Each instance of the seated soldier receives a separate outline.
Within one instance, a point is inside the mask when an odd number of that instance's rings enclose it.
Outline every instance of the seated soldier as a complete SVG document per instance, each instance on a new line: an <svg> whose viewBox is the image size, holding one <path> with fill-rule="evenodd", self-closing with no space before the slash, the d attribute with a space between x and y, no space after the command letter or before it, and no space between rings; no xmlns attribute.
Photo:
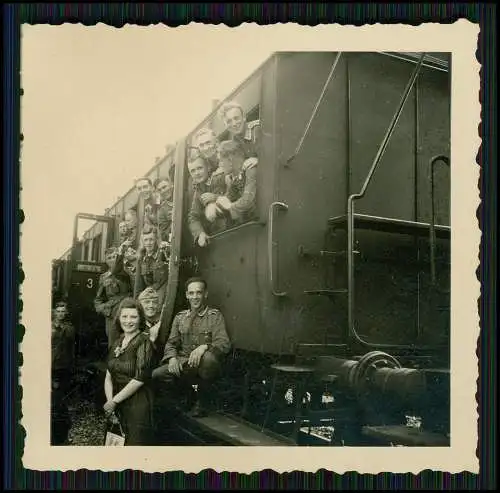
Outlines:
<svg viewBox="0 0 500 493"><path fill-rule="evenodd" d="M245 159L245 155L243 149L234 141L225 141L220 144L219 154L221 166L224 170L226 182L226 194L217 198L216 203L217 207L228 213L232 221L232 225L240 224L255 219L257 215L256 206L257 182L257 168L258 160L254 158Z"/></svg>
<svg viewBox="0 0 500 493"><path fill-rule="evenodd" d="M100 275L98 289L94 304L96 312L105 316L105 328L108 341L108 347L111 347L114 341L119 335L115 326L114 320L119 304L125 297L130 296L131 288L130 277L124 270L121 264L117 264L119 248L111 247L106 250L105 257L109 270Z"/></svg>
<svg viewBox="0 0 500 493"><path fill-rule="evenodd" d="M139 294L148 287L153 287L157 292L159 296L159 304L163 305L166 292L169 269L168 244L165 242L159 242L157 229L147 224L143 230L141 236L142 247L138 253L136 269L136 274L134 286L134 298L137 298Z"/></svg>
<svg viewBox="0 0 500 493"><path fill-rule="evenodd" d="M226 186L225 183L225 178L223 173L215 173L209 176L208 167L205 161L200 155L193 160L188 162L188 167L193 183L193 194L191 206L188 216L188 225L194 240L201 247L208 245L208 234L213 234L226 228L226 219L223 211L216 206L215 202L218 196L224 194Z"/></svg>
<svg viewBox="0 0 500 493"><path fill-rule="evenodd" d="M206 306L206 301L208 294L206 281L201 278L191 278L186 283L186 297L190 305L190 309L179 312L174 319L169 337L165 346L164 354L160 366L153 371L153 379L157 381L160 395L175 383L194 384L198 385L197 393L198 397L191 412L192 416L202 416L206 414L209 403L211 383L220 375L222 359L229 352L231 345L226 329L224 317L218 309Z"/></svg>
<svg viewBox="0 0 500 493"><path fill-rule="evenodd" d="M199 130L194 137L194 143L200 154L205 160L208 166L209 176L219 168L218 154L218 145L217 138L213 130L205 127Z"/></svg>
<svg viewBox="0 0 500 493"><path fill-rule="evenodd" d="M258 149L259 143L258 132L260 128L260 120L256 120L249 122L246 121L246 115L242 107L237 102L229 102L222 105L219 111L219 116L227 129L231 135L231 139L238 143L242 147L245 158L258 157Z"/></svg>

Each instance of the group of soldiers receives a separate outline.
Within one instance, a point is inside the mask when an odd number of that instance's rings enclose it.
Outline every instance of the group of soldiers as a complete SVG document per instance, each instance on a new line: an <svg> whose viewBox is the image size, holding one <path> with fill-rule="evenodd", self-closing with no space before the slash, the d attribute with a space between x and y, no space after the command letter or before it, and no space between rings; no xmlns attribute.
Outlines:
<svg viewBox="0 0 500 493"><path fill-rule="evenodd" d="M138 206L130 209L119 226L119 246L108 248L104 254L109 269L100 276L98 290L94 303L96 311L104 316L109 349L120 336L115 319L122 300L131 296L140 302L146 318L146 331L155 348L155 369L152 375L158 389L172 389L172 382L199 380L197 398L189 402L191 414L198 416L206 414L209 401L211 384L220 373L221 365L231 346L222 312L207 305L207 283L201 278L193 278L185 285L185 294L191 308L177 314L169 331L162 327L162 310L164 305L169 271L169 254L172 225L173 199L173 176L152 181L148 177L136 180L136 186L144 204L142 221L137 220ZM195 244L202 248L208 245L210 236L227 228L253 219L256 215L256 204L259 120L247 123L244 110L237 103L231 102L222 106L219 114L231 138L220 143L212 129L204 128L197 132L189 152L187 165L190 177L191 206L186 219ZM59 344L59 353L67 352L75 333L68 325L62 312L67 313L66 305L61 301L61 307L56 307L53 322L53 367L63 376L58 379L67 381L64 372L54 367L54 344ZM142 223L139 248L136 244L138 223ZM169 392L158 391L159 403L163 395L169 396ZM61 365L66 368L72 363L70 358Z"/></svg>

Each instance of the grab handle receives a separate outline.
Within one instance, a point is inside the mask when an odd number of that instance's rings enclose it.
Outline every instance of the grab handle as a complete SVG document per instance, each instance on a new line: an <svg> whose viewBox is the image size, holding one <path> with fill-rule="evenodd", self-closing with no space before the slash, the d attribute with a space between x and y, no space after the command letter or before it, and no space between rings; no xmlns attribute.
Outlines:
<svg viewBox="0 0 500 493"><path fill-rule="evenodd" d="M288 211L288 205L282 202L274 202L269 205L268 222L269 227L268 232L268 251L269 273L270 287L273 295L279 297L283 297L287 295L287 292L282 292L278 290L274 283L274 273L273 250L273 246L276 244L273 240L274 218L274 212L275 208L280 208Z"/></svg>

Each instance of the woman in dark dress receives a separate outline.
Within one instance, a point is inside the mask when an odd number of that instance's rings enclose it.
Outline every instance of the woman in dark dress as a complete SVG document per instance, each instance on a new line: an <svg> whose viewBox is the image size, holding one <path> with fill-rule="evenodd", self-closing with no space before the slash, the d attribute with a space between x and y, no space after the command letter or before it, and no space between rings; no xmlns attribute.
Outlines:
<svg viewBox="0 0 500 493"><path fill-rule="evenodd" d="M146 324L143 310L139 302L131 298L125 298L121 303L117 312L116 325L121 334L111 347L108 358L108 366L104 386L104 390L107 401L104 405L104 409L109 418L115 412L119 419L125 434L125 445L151 445L153 438L153 395L150 382L154 361L154 349L148 335L143 332Z"/></svg>

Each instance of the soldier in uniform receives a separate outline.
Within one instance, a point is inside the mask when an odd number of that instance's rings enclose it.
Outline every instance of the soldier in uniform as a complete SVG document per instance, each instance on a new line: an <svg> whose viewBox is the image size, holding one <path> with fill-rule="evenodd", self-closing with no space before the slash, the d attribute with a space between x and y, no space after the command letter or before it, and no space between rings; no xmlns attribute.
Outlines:
<svg viewBox="0 0 500 493"><path fill-rule="evenodd" d="M198 383L197 399L190 413L194 416L202 416L206 414L209 401L211 384L220 374L222 358L230 352L231 344L226 329L224 317L218 309L207 306L206 302L208 294L206 281L201 278L190 278L186 283L186 297L190 305L190 309L179 312L174 319L169 337L165 346L164 355L158 368L153 371L153 377L160 387L171 387L174 382L189 384Z"/></svg>
<svg viewBox="0 0 500 493"><path fill-rule="evenodd" d="M208 233L213 234L226 228L226 220L224 212L217 207L215 203L219 195L223 195L226 187L224 173L215 173L210 175L207 163L200 155L188 163L188 167L193 183L193 196L190 211L188 214L188 225L194 240L201 248L208 244Z"/></svg>
<svg viewBox="0 0 500 493"><path fill-rule="evenodd" d="M159 195L159 202L157 212L157 221L160 239L162 241L169 242L172 222L173 202L173 185L169 179L158 179L156 183L155 188Z"/></svg>
<svg viewBox="0 0 500 493"><path fill-rule="evenodd" d="M144 202L144 216L143 225L148 224L153 226L157 226L157 212L158 204L156 203L153 185L150 178L144 177L137 180L135 184L137 190L142 198ZM139 204L136 204L135 209L137 210Z"/></svg>
<svg viewBox="0 0 500 493"><path fill-rule="evenodd" d="M141 236L142 247L139 252L137 261L135 282L134 287L134 298L137 298L142 291L148 287L154 288L158 292L160 306L162 306L164 301L167 285L169 269L168 248L168 243L164 242L159 242L157 230L150 225L146 225L143 230Z"/></svg>
<svg viewBox="0 0 500 493"><path fill-rule="evenodd" d="M194 140L195 146L199 151L200 155L204 158L208 166L209 176L219 168L218 151L218 145L217 138L213 130L205 127L199 130L195 135Z"/></svg>
<svg viewBox="0 0 500 493"><path fill-rule="evenodd" d="M67 318L68 313L66 303L62 301L57 302L53 313L51 342L52 356L51 381L52 385L51 400L51 445L61 445L67 442L68 434L71 424L71 420L68 408L65 402L65 398L69 391L71 384L72 374L74 366L75 350L75 329L71 323Z"/></svg>
<svg viewBox="0 0 500 493"><path fill-rule="evenodd" d="M257 172L258 159L254 157L245 159L244 149L234 140L221 142L219 152L221 166L224 170L227 189L225 196L217 197L216 204L218 208L228 213L231 219L232 225L240 224L256 218Z"/></svg>
<svg viewBox="0 0 500 493"><path fill-rule="evenodd" d="M131 241L130 246L136 249L137 235L137 214L136 210L132 208L126 211L124 219L128 226L128 235L127 239Z"/></svg>
<svg viewBox="0 0 500 493"><path fill-rule="evenodd" d="M159 296L156 290L152 287L148 287L138 295L138 299L144 311L146 319L146 326L145 330L149 335L149 336L156 350L160 345L163 351L163 345L157 343L160 342L165 338L160 336L159 332L161 325L161 307L159 303Z"/></svg>
<svg viewBox="0 0 500 493"><path fill-rule="evenodd" d="M258 157L258 153L260 124L260 120L256 120L249 122L246 121L246 115L242 107L237 102L228 102L223 105L219 111L219 115L224 124L231 135L231 139L238 143L242 148L246 159L252 157Z"/></svg>
<svg viewBox="0 0 500 493"><path fill-rule="evenodd" d="M123 299L131 294L131 286L129 274L123 268L123 264L117 264L118 250L114 246L106 250L105 258L108 265L108 271L100 275L98 289L94 304L96 311L104 315L106 323L106 334L108 338L108 347L111 347L113 343L118 336L114 322L114 318L119 304Z"/></svg>
<svg viewBox="0 0 500 493"><path fill-rule="evenodd" d="M125 221L121 221L119 224L119 242L120 244L127 240L129 237L129 230L128 223Z"/></svg>

